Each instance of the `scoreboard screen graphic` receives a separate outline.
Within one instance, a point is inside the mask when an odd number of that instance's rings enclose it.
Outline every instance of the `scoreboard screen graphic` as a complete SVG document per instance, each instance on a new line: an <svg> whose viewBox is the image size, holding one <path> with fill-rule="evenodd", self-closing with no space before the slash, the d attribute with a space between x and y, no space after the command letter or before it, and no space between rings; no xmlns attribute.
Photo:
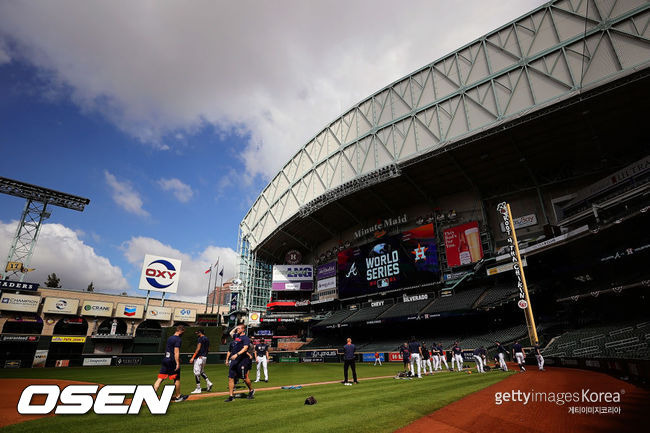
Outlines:
<svg viewBox="0 0 650 433"><path fill-rule="evenodd" d="M338 255L338 269L339 291L340 298L351 298L391 290L429 284L439 279L439 266L433 224L428 224L391 236L386 236L361 246L342 250Z"/></svg>

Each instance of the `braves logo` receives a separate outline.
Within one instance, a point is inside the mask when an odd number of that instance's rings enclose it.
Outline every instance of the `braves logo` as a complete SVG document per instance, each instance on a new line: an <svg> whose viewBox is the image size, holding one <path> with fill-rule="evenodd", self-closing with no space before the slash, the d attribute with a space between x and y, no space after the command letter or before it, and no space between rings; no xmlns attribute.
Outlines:
<svg viewBox="0 0 650 433"><path fill-rule="evenodd" d="M159 278L165 280L169 279L172 280L177 273L176 269L173 264L166 260L160 259L156 260L149 264L145 272L146 277L146 281L153 287L160 289L166 288L172 285L173 281L169 282L168 284L160 283L158 280ZM163 270L156 268L150 267L156 264L159 264L165 267L167 270Z"/></svg>

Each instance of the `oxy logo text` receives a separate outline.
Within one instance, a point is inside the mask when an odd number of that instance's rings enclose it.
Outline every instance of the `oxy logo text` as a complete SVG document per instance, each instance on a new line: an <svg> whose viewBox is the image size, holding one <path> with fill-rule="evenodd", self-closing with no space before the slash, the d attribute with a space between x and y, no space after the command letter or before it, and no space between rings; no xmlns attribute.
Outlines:
<svg viewBox="0 0 650 433"><path fill-rule="evenodd" d="M158 397L152 385L106 385L98 391L99 385L70 385L60 390L57 385L30 385L23 390L17 408L18 412L23 415L37 414L42 415L53 412L58 415L67 414L87 414L92 408L95 414L138 415L144 402L152 414L166 414L174 391L174 385L166 385L160 397ZM32 404L32 398L37 395L43 395L47 397L43 404ZM133 394L130 404L125 404L126 396Z"/></svg>
<svg viewBox="0 0 650 433"><path fill-rule="evenodd" d="M168 281L161 283L156 279L160 278L164 280L171 280L177 275L177 271L173 264L166 260L160 259L154 261L148 265L147 269L145 270L146 280L152 287L159 289L163 289L168 287L172 285L175 281L172 281L167 284L163 284ZM162 270L150 267L157 264L163 265L167 270Z"/></svg>

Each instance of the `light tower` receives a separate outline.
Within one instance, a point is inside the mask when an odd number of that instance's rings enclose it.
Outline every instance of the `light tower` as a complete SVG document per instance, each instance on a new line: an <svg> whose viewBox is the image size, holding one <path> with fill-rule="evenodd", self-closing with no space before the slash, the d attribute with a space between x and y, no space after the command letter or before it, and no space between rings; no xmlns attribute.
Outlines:
<svg viewBox="0 0 650 433"><path fill-rule="evenodd" d="M29 265L41 226L44 220L52 214L48 209L48 205L68 208L82 212L85 206L91 203L89 199L14 180L0 177L0 193L21 197L27 200L10 249L5 266L5 280L17 273L21 273L19 281L23 281L24 275L24 270L28 269Z"/></svg>

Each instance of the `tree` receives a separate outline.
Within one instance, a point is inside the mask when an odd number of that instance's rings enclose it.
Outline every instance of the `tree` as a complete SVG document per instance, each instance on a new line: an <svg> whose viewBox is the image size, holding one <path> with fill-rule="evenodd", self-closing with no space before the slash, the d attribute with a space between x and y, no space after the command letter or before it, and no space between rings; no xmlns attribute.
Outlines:
<svg viewBox="0 0 650 433"><path fill-rule="evenodd" d="M53 273L47 276L47 281L45 282L45 286L49 288L59 288L61 287L60 280L56 275L57 274Z"/></svg>
<svg viewBox="0 0 650 433"><path fill-rule="evenodd" d="M92 281L91 281L86 290L88 291L86 292L94 292L94 286Z"/></svg>

